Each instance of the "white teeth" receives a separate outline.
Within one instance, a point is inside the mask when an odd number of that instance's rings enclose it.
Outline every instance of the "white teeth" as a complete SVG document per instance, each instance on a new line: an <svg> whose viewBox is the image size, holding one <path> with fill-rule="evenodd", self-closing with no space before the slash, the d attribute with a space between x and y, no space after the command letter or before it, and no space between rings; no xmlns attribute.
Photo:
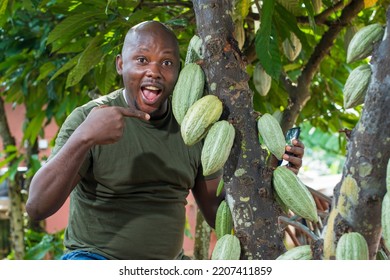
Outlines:
<svg viewBox="0 0 390 280"><path fill-rule="evenodd" d="M152 86L146 86L145 88L149 90L154 90L155 91L159 90L159 88Z"/></svg>

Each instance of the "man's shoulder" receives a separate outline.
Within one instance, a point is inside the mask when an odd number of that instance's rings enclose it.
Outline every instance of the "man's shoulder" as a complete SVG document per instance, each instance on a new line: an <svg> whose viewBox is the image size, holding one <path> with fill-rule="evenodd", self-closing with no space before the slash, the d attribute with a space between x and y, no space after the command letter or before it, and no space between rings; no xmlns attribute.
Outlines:
<svg viewBox="0 0 390 280"><path fill-rule="evenodd" d="M112 92L92 100L85 104L80 107L83 110L87 112L91 111L94 107L105 105L110 105L108 106L115 105L119 105L123 93L123 89L119 89Z"/></svg>

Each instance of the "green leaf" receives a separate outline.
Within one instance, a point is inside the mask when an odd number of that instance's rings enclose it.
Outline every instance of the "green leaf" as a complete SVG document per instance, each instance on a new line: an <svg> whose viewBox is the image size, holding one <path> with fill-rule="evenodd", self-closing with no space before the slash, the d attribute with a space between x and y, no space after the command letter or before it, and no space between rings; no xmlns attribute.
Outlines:
<svg viewBox="0 0 390 280"><path fill-rule="evenodd" d="M255 42L255 46L257 57L259 58L260 62L264 69L270 76L276 80L278 80L282 70L281 56L279 50L279 45L277 39L276 33L272 25L272 17L274 12L275 0L264 1L262 12L262 19L260 28L256 35Z"/></svg>
<svg viewBox="0 0 390 280"><path fill-rule="evenodd" d="M289 31L292 31L299 39L302 45L303 49L308 50L310 49L307 39L304 32L302 32L298 25L298 23L295 16L292 14L281 5L277 3L275 7L275 10L277 15L274 20L279 22L279 26L282 26ZM288 38L286 35L286 38L281 38L284 39ZM289 33L284 32L288 35Z"/></svg>
<svg viewBox="0 0 390 280"><path fill-rule="evenodd" d="M103 53L101 46L96 44L102 38L95 38L87 48L82 52L77 64L70 72L68 75L66 83L66 88L76 85L84 76L86 74L95 66L100 62L104 54Z"/></svg>
<svg viewBox="0 0 390 280"><path fill-rule="evenodd" d="M275 80L278 81L282 70L281 54L279 48L279 44L275 30L272 27L271 33L269 37L263 37L257 41L259 34L256 37L256 47L257 54L261 64L266 72Z"/></svg>
<svg viewBox="0 0 390 280"><path fill-rule="evenodd" d="M26 254L24 258L28 260L40 260L44 258L46 254L52 250L53 248L52 241L53 243L53 237L49 235L45 235L39 243L26 252Z"/></svg>
<svg viewBox="0 0 390 280"><path fill-rule="evenodd" d="M53 46L53 53L59 49L67 44L72 39L77 37L77 35L81 34L88 28L102 21L106 20L105 13L100 11L98 12L95 11L91 12L86 12L79 14L73 15L66 18L52 30L49 34L47 41L47 45L52 44L56 41L60 43Z"/></svg>
<svg viewBox="0 0 390 280"><path fill-rule="evenodd" d="M40 73L36 81L39 81L46 78L47 76L55 70L55 66L53 62L48 62L44 64L39 68L39 71Z"/></svg>
<svg viewBox="0 0 390 280"><path fill-rule="evenodd" d="M31 142L29 143L34 143L36 140L38 136L41 131L42 127L45 117L45 111L40 111L39 113L35 115L28 124L26 129L24 133L24 137L23 138L28 140Z"/></svg>
<svg viewBox="0 0 390 280"><path fill-rule="evenodd" d="M99 65L100 66L95 69L95 80L98 87L100 91L104 94L108 93L112 88L117 77L117 74L115 66L115 56L113 55L108 55L104 57L104 62Z"/></svg>
<svg viewBox="0 0 390 280"><path fill-rule="evenodd" d="M315 17L314 19L315 13L313 5L312 0L303 0L303 2L308 13L309 21L311 27L314 31L316 30Z"/></svg>
<svg viewBox="0 0 390 280"><path fill-rule="evenodd" d="M81 53L71 59L66 63L53 75L49 81L50 82L56 78L63 73L67 71L76 65L81 55Z"/></svg>
<svg viewBox="0 0 390 280"><path fill-rule="evenodd" d="M0 16L3 16L4 15L7 8L8 2L8 0L0 0Z"/></svg>

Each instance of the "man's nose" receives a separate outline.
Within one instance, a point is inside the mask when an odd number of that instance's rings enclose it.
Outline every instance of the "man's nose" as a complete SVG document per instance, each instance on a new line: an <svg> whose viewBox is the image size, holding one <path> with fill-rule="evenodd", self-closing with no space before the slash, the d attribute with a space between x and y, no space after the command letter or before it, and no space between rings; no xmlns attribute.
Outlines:
<svg viewBox="0 0 390 280"><path fill-rule="evenodd" d="M147 76L152 78L156 79L161 77L160 65L157 63L149 63L148 66L149 66L146 73Z"/></svg>

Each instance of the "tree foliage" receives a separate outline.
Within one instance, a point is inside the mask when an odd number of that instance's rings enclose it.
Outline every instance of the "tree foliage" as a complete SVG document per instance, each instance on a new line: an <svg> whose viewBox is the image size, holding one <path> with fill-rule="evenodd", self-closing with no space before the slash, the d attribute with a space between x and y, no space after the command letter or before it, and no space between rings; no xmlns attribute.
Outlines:
<svg viewBox="0 0 390 280"><path fill-rule="evenodd" d="M183 63L190 38L198 31L192 1L154 1L96 0L80 1L58 0L1 0L0 6L0 97L7 103L23 104L26 108L24 138L32 147L43 133L43 129L53 118L60 126L68 114L77 106L98 95L106 94L122 86L115 68L115 57L120 52L123 38L130 27L144 20L159 20L170 26L178 36ZM367 60L349 64L345 61L347 44L351 36L357 29L374 22L385 24L386 7L390 4L389 0L368 1L358 0L322 0L320 8L310 0L281 0L253 1L236 1L232 14L235 26L243 28L245 41L240 51L246 60L249 86L254 94L253 101L254 111L272 114L278 110L285 112L285 130L295 124L304 127L303 141L314 146L320 143L322 148L340 154L345 155L346 138L342 132L337 140L329 136L341 130L354 128L359 119L363 106L345 110L343 106L343 87L349 74L354 68ZM271 88L267 96L259 96L254 85L252 77L256 63L260 64L272 78ZM302 49L295 61L290 61L285 55L282 44L290 38L291 33L295 34L302 44ZM22 147L5 147L3 152L9 156L2 164L7 166L12 158L19 157L14 167L29 156L16 152ZM356 15L348 17L349 9L354 4L362 6ZM31 164L33 171L40 167L36 160L28 160ZM293 103L299 105L299 109L289 115ZM329 138L337 142L338 146L329 144ZM329 36L329 30L336 30L333 37Z"/></svg>

